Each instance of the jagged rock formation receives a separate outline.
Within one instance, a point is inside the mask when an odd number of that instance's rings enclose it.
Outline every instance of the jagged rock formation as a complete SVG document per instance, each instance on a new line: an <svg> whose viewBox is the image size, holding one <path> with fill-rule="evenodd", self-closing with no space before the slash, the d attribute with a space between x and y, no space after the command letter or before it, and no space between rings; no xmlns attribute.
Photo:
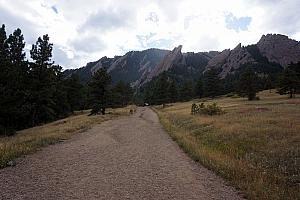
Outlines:
<svg viewBox="0 0 300 200"><path fill-rule="evenodd" d="M83 83L88 81L94 72L103 67L106 67L108 71L112 76L113 82L117 82L117 81L121 80L125 82L135 84L139 80L142 75L147 73L151 71L164 57L169 51L168 50L154 49L150 49L142 51L132 51L127 53L123 56L116 56L113 58L102 57L101 59L95 62L88 63L85 67L73 70L67 70L64 72L66 76L70 76L72 74L78 74Z"/></svg>
<svg viewBox="0 0 300 200"><path fill-rule="evenodd" d="M140 83L145 83L151 80L152 80L152 78L157 76L161 73L168 70L175 64L183 64L184 60L183 56L181 52L182 47L181 45L175 48L165 56L163 60L152 70L147 74L145 74L143 78L142 76L141 79Z"/></svg>
<svg viewBox="0 0 300 200"><path fill-rule="evenodd" d="M210 59L219 53L215 51L209 52L202 52L196 53L192 52L184 53L181 52L182 48L182 46L180 45L167 54L165 57L152 71L141 78L140 85L142 85L150 81L155 77L156 77L163 72L167 71L177 77L181 76L181 79L188 78L196 77L200 75L204 70Z"/></svg>
<svg viewBox="0 0 300 200"><path fill-rule="evenodd" d="M224 78L226 76L231 73L233 73L241 67L250 64L263 67L270 66L280 65L283 67L285 67L292 62L298 62L300 59L300 42L290 39L286 36L277 34L269 34L267 35L263 35L257 44L244 47L240 44L232 50L226 49L209 61L206 70L213 67L218 68L221 70L220 76Z"/></svg>
<svg viewBox="0 0 300 200"><path fill-rule="evenodd" d="M291 63L292 62L297 63L300 59L300 42L291 39L284 35L276 34L266 34L268 35L263 35L257 44L257 46L262 54L267 57L269 61L278 63L284 67Z"/></svg>
<svg viewBox="0 0 300 200"><path fill-rule="evenodd" d="M88 63L85 67L78 69L65 71L65 75L67 76L73 73L78 74L83 82L87 82L95 71L102 67L106 67L112 76L113 82L121 80L125 81L138 88L156 77L163 72L166 71L175 77L182 80L192 78L197 78L205 71L211 68L218 68L220 71L220 76L224 78L229 74L233 74L237 71L250 64L263 73L271 71L278 71L292 62L296 62L300 60L300 42L290 39L286 36L277 34L263 35L257 44L251 45L245 47L239 44L232 50L228 49L221 52L212 51L195 53L191 52L187 53L181 53L182 45L178 46L171 51L158 49L150 49L143 51L132 51L127 53L123 56L116 56L113 58L104 57L95 62Z"/></svg>
<svg viewBox="0 0 300 200"><path fill-rule="evenodd" d="M216 67L221 68L221 71L220 76L223 77L239 68L241 66L247 63L251 62L255 62L255 61L245 47L242 47L239 43L233 50L227 49L223 51L212 59L209 62L206 68L207 69L211 68L212 67Z"/></svg>

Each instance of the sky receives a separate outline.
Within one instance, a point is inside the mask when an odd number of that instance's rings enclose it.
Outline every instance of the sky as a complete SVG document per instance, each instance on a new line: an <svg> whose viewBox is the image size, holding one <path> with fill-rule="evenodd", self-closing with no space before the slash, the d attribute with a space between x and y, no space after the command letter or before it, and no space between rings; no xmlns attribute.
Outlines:
<svg viewBox="0 0 300 200"><path fill-rule="evenodd" d="M26 43L27 54L40 35L49 34L50 42L54 44L53 55L53 60L65 69L82 67L88 62L95 61L104 56L113 57L117 55L123 55L128 51L152 48L172 49L179 45L183 45L183 51L188 52L192 51L196 52L205 51L231 49L240 43L247 45L257 43L263 34L274 33L284 34L300 42L300 0L166 0L25 0L0 0L0 23L6 25L7 34L11 34L17 27L22 29Z"/></svg>

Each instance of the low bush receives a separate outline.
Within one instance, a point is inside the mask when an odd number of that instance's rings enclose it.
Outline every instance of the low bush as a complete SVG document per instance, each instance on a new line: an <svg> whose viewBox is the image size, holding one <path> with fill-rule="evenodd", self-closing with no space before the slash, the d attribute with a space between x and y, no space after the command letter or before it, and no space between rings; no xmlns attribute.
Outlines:
<svg viewBox="0 0 300 200"><path fill-rule="evenodd" d="M194 103L193 105L192 103L191 114L200 114L213 115L217 115L224 114L224 110L214 102L214 103L209 104L205 106L204 103L202 103L198 105Z"/></svg>

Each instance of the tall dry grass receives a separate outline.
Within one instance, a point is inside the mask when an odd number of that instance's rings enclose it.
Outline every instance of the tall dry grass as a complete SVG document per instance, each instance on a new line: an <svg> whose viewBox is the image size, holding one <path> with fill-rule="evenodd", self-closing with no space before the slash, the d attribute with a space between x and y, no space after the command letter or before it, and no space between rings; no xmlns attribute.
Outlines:
<svg viewBox="0 0 300 200"><path fill-rule="evenodd" d="M181 103L177 103L172 106L163 109L159 107L155 108L159 116L162 123L171 136L194 160L198 161L208 168L225 178L244 193L250 199L268 199L272 200L281 199L300 199L300 98L294 99L288 99L284 96L280 96L273 92L265 91L259 94L261 100L250 102L242 98L220 98L213 100L207 100L207 102L216 102L225 110L226 114L217 116L199 115L190 115L192 102L200 102L203 100L195 100L191 102Z"/></svg>
<svg viewBox="0 0 300 200"><path fill-rule="evenodd" d="M111 109L108 110L108 114L102 115L88 116L89 112L88 111L76 112L73 116L44 125L20 131L15 135L11 137L0 137L0 168L6 167L9 163L11 161L18 157L35 151L44 146L52 144L68 139L75 134L86 130L92 127L93 125L101 123L108 120L113 119L119 116L129 115L131 109L135 109L135 106L129 106L125 108Z"/></svg>

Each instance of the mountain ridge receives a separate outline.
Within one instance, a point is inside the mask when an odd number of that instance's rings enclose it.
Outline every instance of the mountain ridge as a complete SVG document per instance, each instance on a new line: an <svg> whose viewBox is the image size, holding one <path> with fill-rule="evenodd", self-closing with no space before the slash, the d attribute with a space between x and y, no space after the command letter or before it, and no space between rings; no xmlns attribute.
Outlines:
<svg viewBox="0 0 300 200"><path fill-rule="evenodd" d="M233 49L226 49L220 52L216 51L202 52L195 53L191 52L181 53L182 45L175 47L172 51L163 49L152 48L141 51L131 51L122 56L116 56L113 58L103 57L97 61L88 63L86 66L78 69L68 70L64 72L67 77L73 74L78 74L82 82L87 82L94 72L103 67L106 67L108 71L112 76L113 82L122 81L130 83L134 87L138 88L150 81L155 77L165 71L173 71L174 73L183 74L190 77L200 76L204 72L212 68L218 68L220 72L220 77L224 78L228 75L233 73L246 65L252 64L262 68L263 67L281 66L283 68L292 62L296 62L300 60L300 42L291 39L287 36L279 34L267 34L262 36L256 44L244 46L240 43Z"/></svg>

